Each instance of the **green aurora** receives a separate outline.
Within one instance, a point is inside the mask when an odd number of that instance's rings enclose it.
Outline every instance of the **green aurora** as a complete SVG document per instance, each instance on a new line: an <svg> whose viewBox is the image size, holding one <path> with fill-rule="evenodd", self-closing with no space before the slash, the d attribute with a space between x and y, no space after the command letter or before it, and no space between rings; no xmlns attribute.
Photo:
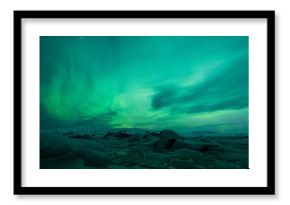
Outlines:
<svg viewBox="0 0 290 205"><path fill-rule="evenodd" d="M41 129L89 123L102 127L123 128L130 128L134 127L150 129L160 129L169 128L177 130L210 130L225 133L248 133L248 36L242 36L41 36L40 41L40 105Z"/></svg>

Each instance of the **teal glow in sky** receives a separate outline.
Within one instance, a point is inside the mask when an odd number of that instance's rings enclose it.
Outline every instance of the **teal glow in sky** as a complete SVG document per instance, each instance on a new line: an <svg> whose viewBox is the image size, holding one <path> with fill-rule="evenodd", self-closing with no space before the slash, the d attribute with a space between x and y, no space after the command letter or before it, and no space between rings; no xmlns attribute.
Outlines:
<svg viewBox="0 0 290 205"><path fill-rule="evenodd" d="M153 129L173 128L177 129L204 130L211 130L221 132L227 132L248 133L248 36L238 36L234 37L226 36L217 37L209 36L102 36L49 37L42 36L40 40L40 101L41 127L49 127L86 122L109 127L135 127Z"/></svg>

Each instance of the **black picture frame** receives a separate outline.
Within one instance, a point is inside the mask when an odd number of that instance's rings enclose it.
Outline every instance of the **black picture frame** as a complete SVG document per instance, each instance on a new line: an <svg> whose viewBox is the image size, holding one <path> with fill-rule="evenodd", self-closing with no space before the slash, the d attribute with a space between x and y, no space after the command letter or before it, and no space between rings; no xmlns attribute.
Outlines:
<svg viewBox="0 0 290 205"><path fill-rule="evenodd" d="M254 194L265 195L275 194L275 12L273 11L14 11L14 194L27 195L31 194L38 195L40 194L45 195L49 194L62 195L74 195L79 194L83 195L94 194L109 195L107 194L122 195L189 195L196 194L201 195L208 194L221 195L219 194L234 195L239 195L243 194L252 195ZM22 168L23 161L21 160L22 154L22 105L22 72L22 55L21 51L22 47L22 19L30 19L33 18L43 19L58 18L154 18L200 18L241 19L266 19L267 23L267 116L267 187L24 187L22 184Z"/></svg>

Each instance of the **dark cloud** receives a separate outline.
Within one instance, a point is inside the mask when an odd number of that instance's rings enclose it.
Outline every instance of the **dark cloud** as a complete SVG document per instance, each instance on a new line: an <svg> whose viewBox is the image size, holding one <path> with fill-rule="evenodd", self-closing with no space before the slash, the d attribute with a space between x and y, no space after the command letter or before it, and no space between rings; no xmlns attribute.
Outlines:
<svg viewBox="0 0 290 205"><path fill-rule="evenodd" d="M247 58L241 58L231 62L230 64L218 68L207 76L204 81L188 86L183 86L173 85L157 89L155 95L152 99L152 108L156 110L166 108L173 112L188 113L195 113L210 112L220 110L226 110L239 109L248 107L248 62Z"/></svg>
<svg viewBox="0 0 290 205"><path fill-rule="evenodd" d="M160 91L156 94L152 100L152 107L155 109L160 109L160 108L168 106L174 103L178 97L178 90L181 89L177 86L168 86L160 89Z"/></svg>

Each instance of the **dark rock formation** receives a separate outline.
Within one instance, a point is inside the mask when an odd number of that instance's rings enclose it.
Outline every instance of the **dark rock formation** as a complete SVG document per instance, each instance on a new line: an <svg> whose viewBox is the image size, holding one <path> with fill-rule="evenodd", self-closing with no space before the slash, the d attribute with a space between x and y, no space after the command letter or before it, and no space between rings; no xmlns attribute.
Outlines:
<svg viewBox="0 0 290 205"><path fill-rule="evenodd" d="M139 134L135 134L133 135L126 140L129 142L136 142L142 140L143 140L143 135Z"/></svg>
<svg viewBox="0 0 290 205"><path fill-rule="evenodd" d="M197 142L186 140L178 140L174 145L173 149L180 149L184 148L195 151L206 152L212 151L219 146L216 144L211 144L207 143Z"/></svg>
<svg viewBox="0 0 290 205"><path fill-rule="evenodd" d="M159 138L160 134L161 133L155 132L151 132L150 135L154 136L158 136Z"/></svg>
<svg viewBox="0 0 290 205"><path fill-rule="evenodd" d="M111 132L109 131L103 138L105 139L109 137L114 137L120 139L124 139L132 136L132 134L130 134L125 131Z"/></svg>
<svg viewBox="0 0 290 205"><path fill-rule="evenodd" d="M95 134L72 134L70 135L66 135L70 138L77 139L90 139L95 136L93 135Z"/></svg>
<svg viewBox="0 0 290 205"><path fill-rule="evenodd" d="M168 129L166 130L162 130L160 133L160 139L163 140L176 139L174 140L180 139L184 139L184 138L174 131L172 130L168 130Z"/></svg>
<svg viewBox="0 0 290 205"><path fill-rule="evenodd" d="M175 146L175 144L179 141L183 141L184 138L178 134L174 131L170 130L163 130L162 132L161 130L159 137L159 141L155 142L154 147L153 146L154 151L174 150L176 149Z"/></svg>
<svg viewBox="0 0 290 205"><path fill-rule="evenodd" d="M74 132L70 131L72 132L64 132L63 135L69 136L74 134Z"/></svg>

